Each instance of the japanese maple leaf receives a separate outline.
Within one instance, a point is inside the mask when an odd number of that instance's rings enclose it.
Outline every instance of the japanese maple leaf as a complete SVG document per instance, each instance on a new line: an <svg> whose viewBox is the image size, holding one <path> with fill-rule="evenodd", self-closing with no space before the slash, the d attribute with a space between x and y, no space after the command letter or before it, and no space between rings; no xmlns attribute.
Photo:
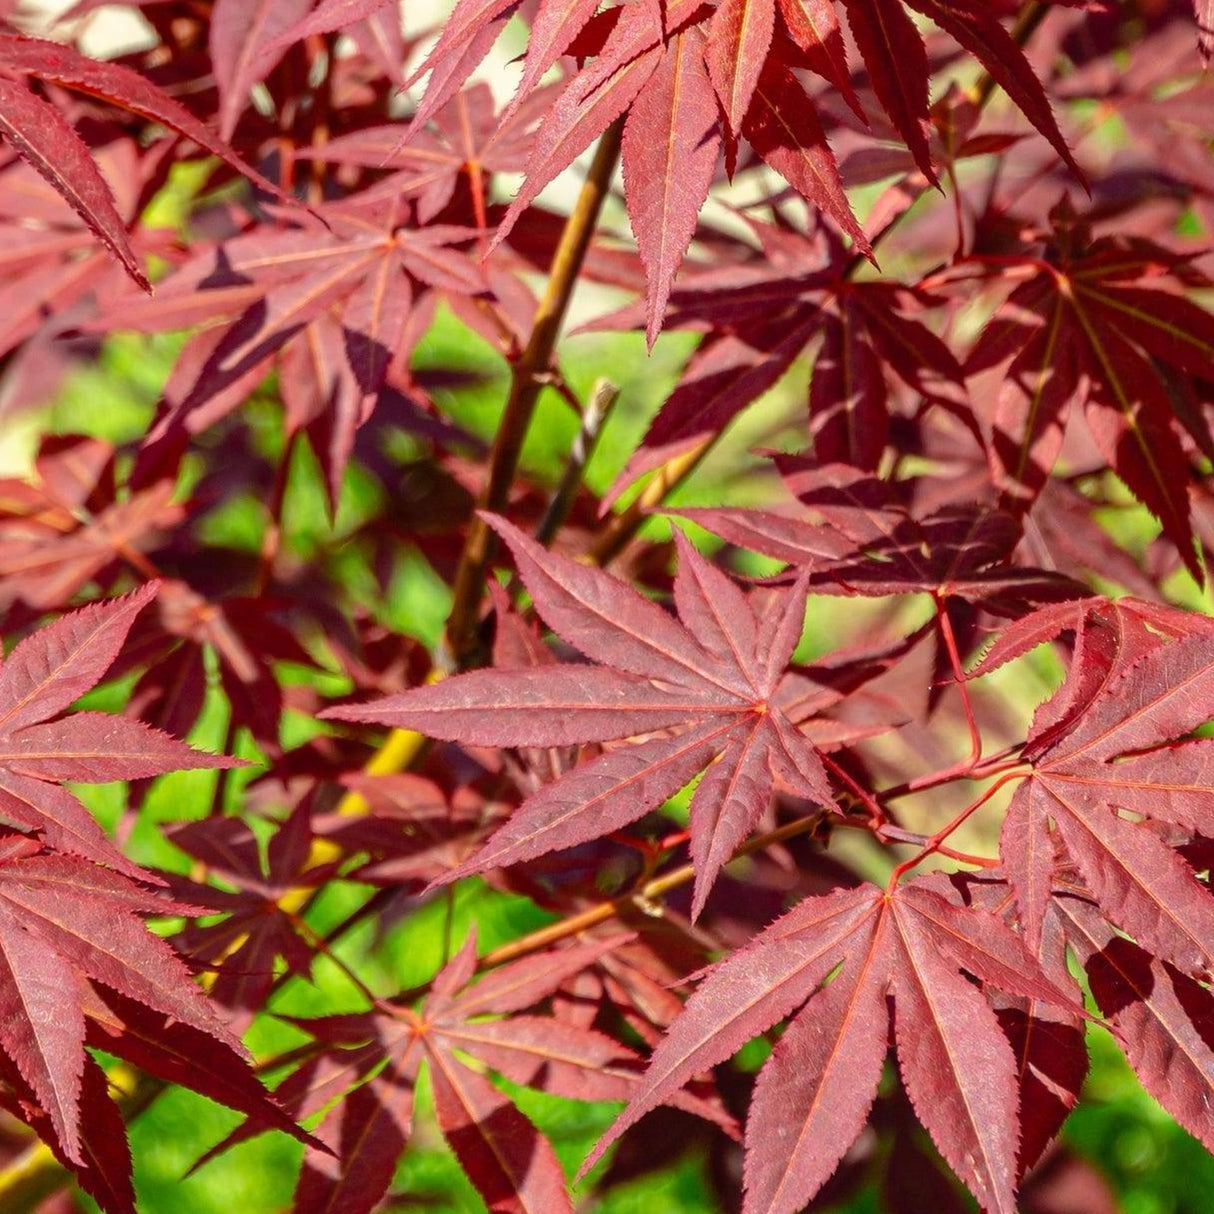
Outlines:
<svg viewBox="0 0 1214 1214"><path fill-rule="evenodd" d="M213 1000L233 1013L230 1023L234 1031L242 1032L262 1008L275 978L275 963L282 957L290 973L308 975L314 955L312 943L301 933L299 919L283 908L282 898L292 890L314 889L334 873L334 865L312 863L311 802L305 798L275 831L262 858L257 837L248 824L234 816L173 824L165 829L166 838L205 865L210 877L234 889L217 888L174 875L167 878L170 889L178 898L224 917L217 923L187 925L176 941L185 955L218 971L210 992Z"/></svg>
<svg viewBox="0 0 1214 1214"><path fill-rule="evenodd" d="M283 706L283 690L274 672L274 662L285 661L313 667L314 661L287 621L283 601L272 594L241 595L201 594L183 581L162 582L155 615L149 612L135 627L120 667L142 671L133 689L128 711L169 731L183 733L192 728L204 707L208 650L217 659L220 682L236 721L249 729L260 746L272 754L280 752L279 728Z"/></svg>
<svg viewBox="0 0 1214 1214"><path fill-rule="evenodd" d="M985 996L962 972L1001 991L1074 1007L1073 999L1048 978L1015 933L997 916L982 909L956 906L928 881L907 882L891 894L869 885L806 899L709 973L653 1054L641 1091L586 1162L588 1167L616 1137L691 1079L798 1009L759 1076L747 1121L744 1210L768 1214L795 1214L813 1198L861 1132L877 1092L889 1041L891 996L896 1050L902 1079L917 1114L945 1159L986 1210L1013 1214L1017 1129L1016 1059Z"/></svg>
<svg viewBox="0 0 1214 1214"><path fill-rule="evenodd" d="M1198 44L1204 62L1208 63L1214 51L1214 7L1209 0L1193 0L1193 8L1198 27Z"/></svg>
<svg viewBox="0 0 1214 1214"><path fill-rule="evenodd" d="M84 1064L85 1027L77 974L85 975L132 996L141 1003L213 1035L232 1048L236 1044L170 947L140 924L135 912L174 913L177 903L160 903L156 896L122 876L80 859L45 853L40 843L5 831L0 844L0 1047L12 1059L54 1126L56 1139L67 1159L81 1163L79 1127L80 1078Z"/></svg>
<svg viewBox="0 0 1214 1214"><path fill-rule="evenodd" d="M328 1108L317 1135L336 1152L333 1158L313 1149L306 1154L293 1208L300 1214L340 1209L345 1214L363 1214L374 1208L387 1190L403 1147L412 1133L414 1091L423 1063L428 1069L439 1127L490 1209L539 1214L572 1210L562 1170L549 1143L484 1072L485 1068L516 1083L579 1100L624 1100L637 1091L642 1067L640 1057L599 1031L526 1010L553 996L567 982L628 937L617 936L549 951L500 966L472 984L477 962L473 937L440 972L419 1008L385 1001L373 1012L292 1021L313 1035L321 1049L285 1079L275 1095L298 1118ZM672 1103L728 1125L730 1120L713 1103L677 1094ZM264 1128L243 1126L223 1146Z"/></svg>
<svg viewBox="0 0 1214 1214"><path fill-rule="evenodd" d="M868 139L840 160L840 174L848 188L874 185L895 178L883 190L864 220L867 232L883 232L912 206L932 184L916 163L911 151L898 145L895 129L871 115L867 127ZM954 82L931 107L929 141L932 163L952 176L962 161L1003 153L1026 137L1022 134L996 131L978 131L983 110L974 97ZM957 231L958 243L965 233Z"/></svg>
<svg viewBox="0 0 1214 1214"><path fill-rule="evenodd" d="M49 340L75 328L79 320L114 296L130 291L128 271L50 182L43 180L27 162L12 155L0 169L0 353L9 354L31 340ZM94 124L87 128L90 156L111 192L133 256L139 264L151 254L173 261L175 237L171 230L145 227L138 221L155 192L161 188L168 144L144 150L135 139L121 135L108 125Z"/></svg>
<svg viewBox="0 0 1214 1214"><path fill-rule="evenodd" d="M400 6L395 0L315 0L315 6L298 23L288 28L264 45L267 53L300 42L315 35L342 32L397 86L404 85L403 66L408 54L408 49L401 29Z"/></svg>
<svg viewBox="0 0 1214 1214"><path fill-rule="evenodd" d="M1052 211L1053 232L1044 258L1024 258L1018 268L1025 276L981 333L966 362L967 375L999 368L1002 380L988 424L992 471L1010 509L1025 510L1043 487L1059 455L1068 417L1076 406L1082 409L1093 438L1113 469L1158 519L1196 577L1201 578L1189 515L1189 458L1179 436L1182 430L1207 458L1214 449L1214 439L1194 398L1193 378L1214 376L1214 316L1184 294L1185 288L1211 285L1189 260L1143 238L1109 236L1093 241L1066 201ZM1004 259L998 274L1012 273Z"/></svg>
<svg viewBox="0 0 1214 1214"><path fill-rule="evenodd" d="M543 0L535 14L518 97L525 98L562 54L571 49L596 56L567 85L537 139L522 189L505 219L503 233L545 186L615 120L624 115L625 198L647 269L650 340L660 323L663 301L695 227L723 138L732 165L739 137L867 251L867 242L852 214L813 99L795 75L806 68L856 105L839 18L833 5L802 0L679 0L660 6L635 0L598 14L590 0ZM928 115L929 67L922 36L900 0L845 0L846 19L880 103L929 180L935 181L925 132ZM909 7L928 16L974 54L1067 161L1071 159L1045 95L1022 52L992 12L971 0L915 0ZM419 125L448 100L489 50L516 5L510 0L460 0L414 79L430 70L430 83L415 120Z"/></svg>
<svg viewBox="0 0 1214 1214"><path fill-rule="evenodd" d="M640 447L612 487L609 500L638 477L716 433L771 388L816 341L807 405L815 452L822 462L843 462L875 470L887 446L894 391L901 386L925 400L957 409L965 400L962 370L951 350L917 316L942 302L927 292L886 280L851 281L853 256L826 231L806 234L752 220L750 225L760 249L745 248L743 264L689 269L670 298L666 327L709 332L689 361L680 381L651 424ZM607 316L593 327L631 327L642 322L639 306Z"/></svg>
<svg viewBox="0 0 1214 1214"><path fill-rule="evenodd" d="M739 588L682 540L675 596L681 623L610 575L548 552L500 518L490 519L507 542L540 616L564 639L599 664L474 671L369 704L331 709L322 716L409 728L437 737L490 746L563 746L657 734L632 745L616 747L532 794L480 852L442 878L447 881L489 868L508 865L605 835L659 806L707 767L691 803L691 850L697 870L694 907L698 914L718 871L764 812L777 779L822 805L833 798L814 745L785 716L784 692L795 690L784 673L803 626L806 586L803 580L771 602L760 619Z"/></svg>
<svg viewBox="0 0 1214 1214"><path fill-rule="evenodd" d="M56 106L40 97L17 81L0 76L0 132L21 157L41 175L76 213L94 236L114 254L137 284L147 290L150 286L132 246L125 223L112 192L85 143Z"/></svg>
<svg viewBox="0 0 1214 1214"><path fill-rule="evenodd" d="M224 1036L216 1035L212 1026L201 1028L98 981L79 982L87 1045L126 1060L148 1074L198 1092L240 1113L264 1129L279 1129L319 1149L320 1143L306 1135L276 1102L253 1071L243 1047L233 1046L230 1026ZM165 911L158 901L157 914Z"/></svg>
<svg viewBox="0 0 1214 1214"><path fill-rule="evenodd" d="M311 0L214 0L208 30L208 46L219 94L219 131L222 138L230 140L243 110L248 103L250 89L264 79L282 59L288 45L280 37L297 26L308 12Z"/></svg>
<svg viewBox="0 0 1214 1214"><path fill-rule="evenodd" d="M53 186L104 244L120 259L130 276L145 290L150 286L137 260L112 193L92 159L88 148L56 107L26 88L25 77L43 80L94 97L175 131L221 159L266 191L285 200L283 192L248 166L185 107L133 70L122 65L92 60L69 46L6 32L0 33L0 121L0 132L19 154Z"/></svg>
<svg viewBox="0 0 1214 1214"><path fill-rule="evenodd" d="M88 1088L86 1044L99 1044L152 1070L242 1110L264 1128L280 1128L309 1140L271 1100L252 1073L243 1049L167 942L145 928L139 914L194 914L192 908L170 901L117 873L77 858L47 852L39 842L7 832L0 834L0 1049L12 1062L51 1131L47 1138L63 1159L87 1170L96 1152L87 1130L92 1119L112 1117L99 1107L98 1093ZM187 1068L183 1052L187 1045L194 1056Z"/></svg>
<svg viewBox="0 0 1214 1214"><path fill-rule="evenodd" d="M486 194L490 174L523 172L537 125L551 106L556 85L534 91L523 106L515 107L507 116L499 113L489 86L479 82L456 93L426 124L402 140L400 124L373 126L336 137L317 147L296 154L332 163L391 170L390 184L404 196L417 199L418 221L427 225L448 206L462 177L468 178L478 227L487 227Z"/></svg>
<svg viewBox="0 0 1214 1214"><path fill-rule="evenodd" d="M486 295L489 285L478 263L461 248L476 236L472 230L444 225L416 228L398 199L362 195L323 207L324 222L281 230L255 229L198 255L157 288L156 301L120 300L91 327L102 330L168 331L207 322L212 325L187 344L165 394L165 408L144 442L146 450L175 445L239 407L282 350L283 393L294 428L306 428L315 418L317 403L300 398L319 395L320 411L329 416L337 437L318 446L333 502L356 430L374 407L393 359L406 359L426 329L437 295Z"/></svg>
<svg viewBox="0 0 1214 1214"><path fill-rule="evenodd" d="M90 582L109 583L124 561L139 568L142 553L168 529L181 522L186 511L173 500L175 486L165 481L120 498L113 467L113 449L101 441L72 437L56 438L44 442L30 478L0 481L0 604L19 600L37 609L55 608L70 600Z"/></svg>
<svg viewBox="0 0 1214 1214"><path fill-rule="evenodd" d="M651 1048L682 1010L683 1000L678 991L687 974L699 971L709 956L706 950L699 947L684 921L668 905L661 919L646 915L642 909L625 910L618 920L587 932L587 936L602 938L617 934L622 927L636 930L636 937L603 954L593 965L568 980L552 1001L555 1016L588 1027L613 1023L618 1016Z"/></svg>
<svg viewBox="0 0 1214 1214"><path fill-rule="evenodd" d="M1032 771L1014 795L1002 828L1000 851L1019 906L1026 940L1035 945L1048 903L1060 848L1069 856L1106 917L1154 955L1186 973L1206 973L1214 963L1214 899L1185 863L1143 819L1208 833L1214 830L1214 792L1210 781L1211 740L1180 741L1214 714L1214 632L1204 627L1178 639L1165 639L1126 614L1117 632L1083 629L1067 679L1054 698L1038 710L1023 753Z"/></svg>
<svg viewBox="0 0 1214 1214"><path fill-rule="evenodd" d="M58 1140L53 1122L19 1072L7 1058L0 1057L0 1071L5 1081L0 1087L0 1106L16 1119L28 1125L85 1192L89 1194L107 1214L137 1214L132 1176L132 1162L123 1115L110 1095L110 1080L102 1066L90 1055L85 1054L79 1082L79 1101L84 1114L81 1119L79 1159L74 1159L65 1153Z"/></svg>
<svg viewBox="0 0 1214 1214"><path fill-rule="evenodd" d="M1059 927L1086 970L1093 997L1115 1031L1114 1037L1146 1090L1185 1128L1210 1150L1214 1148L1214 1133L1208 1112L1214 1094L1214 998L1208 988L1118 933L1086 899L1074 895L1058 896L1050 907L1051 925Z"/></svg>
<svg viewBox="0 0 1214 1214"><path fill-rule="evenodd" d="M1103 596L1091 596L1040 607L1005 627L969 673L969 678L978 678L1069 632L1074 634L1077 647L1092 643L1100 647L1101 659L1088 667L1090 673L1084 680L1076 679L1068 696L1057 698L1048 714L1039 708L1039 719L1049 717L1055 725L1063 716L1062 704L1082 706L1083 698L1077 694L1084 683L1103 678L1116 662L1134 661L1157 642L1156 634L1176 639L1213 625L1203 618L1170 605L1127 598L1112 600Z"/></svg>
<svg viewBox="0 0 1214 1214"><path fill-rule="evenodd" d="M292 45L309 37L344 30L361 46L381 52L374 56L397 83L401 82L400 68L405 56L397 2L389 0L298 0L214 0L208 26L208 49L219 97L218 118L221 138L230 140L250 101L250 92L279 65Z"/></svg>
<svg viewBox="0 0 1214 1214"><path fill-rule="evenodd" d="M1084 596L1084 588L1069 579L1049 571L1011 567L1010 558L1020 538L1020 526L1011 515L976 507L948 507L918 520L903 502L898 487L844 464L820 466L792 457L779 458L787 485L820 521L759 510L696 508L673 511L734 543L811 571L809 582L815 593L882 595L929 592L941 600L955 597L1016 615L1018 604Z"/></svg>
<svg viewBox="0 0 1214 1214"><path fill-rule="evenodd" d="M410 772L375 775L354 774L343 779L343 785L366 799L369 808L364 815L334 814L320 819L316 829L349 855L364 854L367 858L347 874L350 878L414 895L468 858L505 819L508 806L488 801L469 787L458 789L448 798L436 784Z"/></svg>
<svg viewBox="0 0 1214 1214"><path fill-rule="evenodd" d="M153 599L158 587L151 583L134 594L69 613L23 640L0 666L0 818L36 833L52 847L110 866L133 877L146 875L122 855L63 782L93 783L145 778L180 769L238 766L235 760L198 752L166 734L126 717L94 711L63 715L70 705L102 679L116 658L138 613Z"/></svg>

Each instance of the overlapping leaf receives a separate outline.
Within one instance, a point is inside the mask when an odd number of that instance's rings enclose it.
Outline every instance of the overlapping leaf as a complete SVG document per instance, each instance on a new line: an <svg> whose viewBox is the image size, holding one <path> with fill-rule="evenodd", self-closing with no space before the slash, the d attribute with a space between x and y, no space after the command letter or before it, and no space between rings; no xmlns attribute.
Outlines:
<svg viewBox="0 0 1214 1214"><path fill-rule="evenodd" d="M1011 515L976 507L946 508L919 521L900 499L898 489L857 469L841 465L814 466L782 459L788 485L819 520L765 511L724 508L694 508L677 512L727 540L809 571L809 585L817 593L883 595L925 592L942 599L956 597L1014 613L1018 604L1073 598L1084 594L1078 583L1049 571L1014 567L1010 558L1020 538L1020 526Z"/></svg>
<svg viewBox="0 0 1214 1214"><path fill-rule="evenodd" d="M40 178L25 160L13 157L0 171L0 345L0 352L10 356L34 342L59 336L90 302L130 292L129 267L115 258L58 190L54 181ZM165 229L144 227L140 215L162 182L167 158L164 146L145 152L134 139L116 137L112 128L91 125L82 131L79 138L88 140L88 157L112 195L122 234L137 268L150 256L172 258L173 234ZM73 158L65 154L56 158L57 171L69 171ZM50 130L39 130L42 138L49 138Z"/></svg>
<svg viewBox="0 0 1214 1214"><path fill-rule="evenodd" d="M660 6L639 2L621 4L596 17L595 4L546 0L538 7L519 97L524 98L562 53L573 47L596 58L569 82L537 140L522 189L503 222L505 232L545 186L621 115L634 167L625 179L629 214L646 258L649 287L647 330L653 340L670 283L690 239L722 137L732 167L739 138L850 235L862 252L868 245L847 200L815 103L795 74L807 68L856 105L837 11L832 4L791 0L722 0L717 4L686 0ZM929 180L935 181L927 141L929 66L923 38L901 0L847 0L842 9L878 100ZM910 7L927 15L978 58L1065 160L1073 163L1043 89L1020 49L996 17L980 5L919 0ZM488 52L513 7L509 0L461 0L415 78L430 72L430 83L414 122L419 129L450 97ZM641 157L650 168L663 165L661 173L642 172Z"/></svg>
<svg viewBox="0 0 1214 1214"><path fill-rule="evenodd" d="M149 603L157 588L151 584L133 595L68 614L22 641L0 666L0 814L7 822L36 833L54 848L107 865L133 876L144 875L117 850L78 799L63 784L67 781L94 783L149 777L180 769L233 766L233 760L198 752L169 736L127 717L95 712L62 715L70 705L99 681L114 661L138 613Z"/></svg>
<svg viewBox="0 0 1214 1214"><path fill-rule="evenodd" d="M1211 740L1182 740L1214 714L1214 637L1207 628L1171 641L1147 629L1137 616L1122 612L1116 618L1118 629L1082 628L1068 678L1056 696L1039 710L1023 752L1032 773L1017 789L1001 831L1001 855L1019 904L1025 938L1035 947L1051 894L1058 852L1070 857L1104 914L1154 956L1186 973L1206 973L1212 965L1210 941L1214 938L1214 899L1148 822L1167 823L1192 831L1212 829Z"/></svg>
<svg viewBox="0 0 1214 1214"><path fill-rule="evenodd" d="M775 384L818 338L807 404L815 451L821 462L843 462L874 470L886 449L897 390L908 389L920 399L956 408L965 402L962 371L950 348L920 319L939 302L930 294L886 280L851 281L852 257L839 242L751 223L761 249L747 247L744 265L690 271L670 297L668 328L708 329L709 335L690 360L684 374L611 491L613 496L637 477L716 433ZM628 308L599 322L601 328L640 325L640 308Z"/></svg>
<svg viewBox="0 0 1214 1214"><path fill-rule="evenodd" d="M111 1198L129 1187L129 1158L118 1144L99 1142L92 1132L98 1123L112 1125L116 1115L107 1095L92 1082L85 1044L97 1045L241 1110L263 1128L277 1128L308 1139L272 1101L251 1072L244 1051L168 944L141 924L138 914L192 913L190 908L163 898L124 877L83 860L46 852L34 841L6 832L0 840L0 1047L28 1087L36 1115L30 1121L41 1130L45 1118L48 1140L67 1163L84 1171L83 1183L90 1188L89 1173L101 1168ZM134 1209L121 1201L106 1208Z"/></svg>
<svg viewBox="0 0 1214 1214"><path fill-rule="evenodd" d="M219 683L228 699L234 722L249 730L263 750L274 755L280 750L279 732L285 697L275 673L276 662L290 662L312 667L314 660L297 637L282 600L269 593L251 595L203 594L182 581L162 582L155 614L150 612L136 623L128 650L121 662L122 670L139 670L129 708L134 715L170 732L185 733L194 727L204 707L206 666L213 656L218 666Z"/></svg>
<svg viewBox="0 0 1214 1214"><path fill-rule="evenodd" d="M370 1212L386 1191L398 1154L412 1132L413 1090L423 1063L428 1067L440 1129L490 1208L534 1214L572 1209L562 1170L549 1143L480 1068L485 1067L513 1082L581 1100L624 1100L638 1090L642 1065L636 1054L595 1030L528 1011L621 942L620 935L534 955L501 967L470 984L477 962L472 938L432 982L430 993L419 1008L384 1004L374 1012L298 1021L324 1049L286 1079L276 1095L300 1118L342 1097L320 1125L319 1136L333 1148L335 1159L311 1150L305 1161L293 1208L301 1214L340 1209L346 1214ZM676 1105L727 1122L714 1105L694 1097L671 1094ZM239 1136L261 1127L249 1126Z"/></svg>
<svg viewBox="0 0 1214 1214"><path fill-rule="evenodd" d="M1092 435L1111 467L1157 517L1195 575L1200 577L1189 514L1189 458L1180 435L1209 457L1214 441L1194 396L1193 378L1207 379L1214 369L1214 317L1184 292L1186 287L1206 284L1187 259L1147 240L1107 237L1092 242L1069 206L1055 208L1053 245L1046 260L1024 260L1026 276L984 329L966 362L968 374L1002 367L1003 380L990 420L990 452L996 478L1010 507L1025 510L1045 483L1059 455L1068 418L1076 407L1082 408Z"/></svg>
<svg viewBox="0 0 1214 1214"><path fill-rule="evenodd" d="M925 883L911 882L889 895L870 885L805 900L710 973L653 1054L642 1090L590 1158L690 1078L727 1057L800 1007L760 1075L748 1121L745 1209L766 1214L795 1214L820 1190L862 1129L877 1091L890 1033L890 995L899 1067L915 1110L948 1163L987 1210L1013 1212L1017 1136L1015 1059L983 992L964 978L960 970L1001 991L1073 1007L1073 999L1045 975L1014 932L989 911L958 907Z"/></svg>
<svg viewBox="0 0 1214 1214"><path fill-rule="evenodd" d="M0 1047L17 1069L63 1158L88 1172L103 1167L82 1133L82 1112L105 1118L86 1086L86 1019L94 1016L85 978L129 1002L132 1016L162 1016L200 1039L230 1073L224 1084L201 1073L180 1079L235 1103L264 1124L295 1127L271 1105L247 1068L239 1045L167 943L144 928L138 914L192 913L191 908L166 899L130 878L152 879L118 852L62 782L144 778L180 768L227 766L231 761L198 752L127 717L65 710L103 677L117 655L136 616L156 591L151 585L135 595L68 614L19 643L0 668L0 816L41 836L40 840L6 831L0 844ZM122 1189L120 1166L101 1168L115 1194ZM163 1049L168 1030L149 1049Z"/></svg>
<svg viewBox="0 0 1214 1214"><path fill-rule="evenodd" d="M802 631L806 588L803 581L780 596L760 619L737 587L684 543L675 593L681 624L617 579L545 551L507 523L495 518L494 525L508 542L539 614L557 633L599 665L567 664L521 671L475 671L374 703L331 710L325 715L413 729L438 737L493 746L562 746L655 734L632 745L615 747L533 794L475 857L447 875L448 880L487 868L508 865L606 834L654 810L707 767L691 803L692 854L697 866L696 909L701 908L718 870L761 818L777 781L822 804L832 796L816 749L786 715L782 702L787 664Z"/></svg>
<svg viewBox="0 0 1214 1214"><path fill-rule="evenodd" d="M1214 1001L1208 988L1114 931L1093 906L1078 897L1059 897L1051 910L1085 968L1095 1002L1117 1031L1118 1042L1144 1087L1178 1122L1210 1150L1214 1145L1208 1107L1214 1094Z"/></svg>
<svg viewBox="0 0 1214 1214"><path fill-rule="evenodd" d="M24 158L45 177L122 262L137 283L146 290L148 282L136 259L111 193L93 163L88 150L58 111L17 82L0 81L0 130ZM135 72L121 65L92 60L68 46L12 33L0 33L0 66L13 75L47 81L89 95L163 125L193 141L275 196L283 197L279 189L246 164L222 141L214 137L205 125L178 102Z"/></svg>
<svg viewBox="0 0 1214 1214"><path fill-rule="evenodd" d="M146 439L145 461L154 464L182 448L189 436L239 407L281 350L284 364L283 392L293 428L313 433L334 503L356 431L373 410L393 359L406 359L426 328L437 295L480 296L489 291L484 272L464 249L476 233L444 224L420 229L409 223L406 204L377 196L324 209L327 224L275 231L255 230L197 256L166 281L153 301L120 300L92 327L161 332L209 322L186 348L167 389L163 413Z"/></svg>
<svg viewBox="0 0 1214 1214"><path fill-rule="evenodd" d="M172 842L204 864L212 876L235 888L221 889L176 876L166 878L173 893L182 900L224 916L218 923L187 925L177 944L188 957L218 970L210 994L217 1004L229 1010L233 1027L243 1032L264 1004L275 977L275 965L281 957L290 973L308 975L314 955L312 942L301 932L299 921L281 905L289 891L314 889L334 874L334 865L312 863L311 801L303 800L272 836L263 862L253 830L238 818L178 824L164 832Z"/></svg>
<svg viewBox="0 0 1214 1214"><path fill-rule="evenodd" d="M163 531L180 523L186 511L173 501L173 485L161 481L124 499L119 494L113 467L113 450L106 444L77 437L47 441L34 465L33 478L0 480L0 604L19 600L37 609L52 608L72 598L91 581L108 584L125 559L138 564L141 555Z"/></svg>
<svg viewBox="0 0 1214 1214"><path fill-rule="evenodd" d="M473 193L473 211L479 227L487 224L486 196L490 175L523 171L537 124L545 115L554 98L554 87L537 90L526 103L505 114L499 111L488 86L478 82L456 93L423 129L405 141L399 124L369 126L298 154L332 163L392 171L388 179L377 186L377 192L398 191L401 196L417 199L418 221L427 225L449 205L462 177Z"/></svg>

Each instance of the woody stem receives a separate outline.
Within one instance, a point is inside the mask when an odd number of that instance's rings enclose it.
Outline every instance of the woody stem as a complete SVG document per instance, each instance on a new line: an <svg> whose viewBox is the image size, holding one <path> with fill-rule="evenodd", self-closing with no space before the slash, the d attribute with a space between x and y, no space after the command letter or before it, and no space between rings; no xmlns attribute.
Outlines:
<svg viewBox="0 0 1214 1214"><path fill-rule="evenodd" d="M622 126L618 120L601 135L587 178L564 227L554 257L546 289L537 308L529 340L513 368L510 391L491 451L488 481L479 503L481 510L498 511L505 505L542 384L562 325L619 158ZM486 572L493 550L493 535L479 513L472 518L455 577L454 597L440 658L450 670L465 665L474 643Z"/></svg>

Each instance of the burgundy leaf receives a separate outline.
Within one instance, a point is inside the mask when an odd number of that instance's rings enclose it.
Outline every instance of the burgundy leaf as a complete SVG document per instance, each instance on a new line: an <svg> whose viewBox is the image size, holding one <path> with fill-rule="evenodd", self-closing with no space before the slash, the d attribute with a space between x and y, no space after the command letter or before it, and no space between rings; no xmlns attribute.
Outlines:
<svg viewBox="0 0 1214 1214"><path fill-rule="evenodd" d="M516 1107L484 1077L457 1063L445 1050L430 1050L432 1085L439 1124L449 1143L493 1214L554 1214L572 1210L562 1170L549 1143Z"/></svg>
<svg viewBox="0 0 1214 1214"><path fill-rule="evenodd" d="M1214 805L1209 786L1209 753L1203 743L1153 749L1205 722L1210 712L1207 688L1214 671L1214 641L1201 634L1156 646L1102 681L1089 699L1078 704L1061 736L1049 720L1036 722L1028 743L1043 736L1042 748L1032 752L1032 777L1017 793L1013 825L1005 830L1006 858L1030 941L1036 939L1048 892L1057 840L1061 842L1109 918L1164 960L1187 972L1204 972L1212 962L1208 942L1214 929L1214 901L1183 861L1148 828L1119 816L1119 810L1205 829ZM1084 675L1083 663L1074 665L1059 698Z"/></svg>
<svg viewBox="0 0 1214 1214"><path fill-rule="evenodd" d="M0 131L24 159L45 178L121 261L133 279L146 290L151 288L132 249L125 225L109 188L85 146L57 109L20 85L0 78Z"/></svg>
<svg viewBox="0 0 1214 1214"><path fill-rule="evenodd" d="M888 1033L887 996L892 995L899 1067L917 1113L950 1166L988 1209L1013 1211L1017 1138L1015 1059L990 1004L960 973L963 968L1000 989L1031 990L1074 1007L1072 998L1053 984L1009 930L984 911L956 908L926 885L912 882L887 895L871 886L806 900L709 974L655 1052L640 1091L590 1158L592 1162L620 1133L703 1068L721 1061L797 1006L805 1005L765 1066L751 1114L746 1173L748 1209L795 1211L812 1199L860 1131L875 1094ZM786 1132L769 1133L773 1113Z"/></svg>
<svg viewBox="0 0 1214 1214"><path fill-rule="evenodd" d="M761 817L777 780L825 805L833 797L813 745L785 718L776 698L804 621L805 582L782 594L760 634L749 609L739 618L716 621L710 649L699 644L696 634L612 576L547 552L503 520L492 521L506 538L541 617L565 639L604 667L539 667L532 670L469 672L373 705L328 710L328 716L417 728L459 741L528 746L611 739L641 728L680 727L679 732L613 750L577 767L528 798L482 850L442 878L445 882L492 867L506 866L609 833L657 807L719 755L692 799L692 849L698 868L694 913L698 914L720 868ZM691 583L713 577L700 556L684 544L683 560L695 573L680 572L680 596L702 628L700 600ZM742 630L722 649L719 629Z"/></svg>
<svg viewBox="0 0 1214 1214"><path fill-rule="evenodd" d="M696 28L679 33L631 106L622 136L623 171L630 216L647 277L647 340L651 348L659 330L673 279L693 234L715 170L720 140L717 131L717 111L710 94L703 61L703 39Z"/></svg>
<svg viewBox="0 0 1214 1214"><path fill-rule="evenodd" d="M853 214L839 175L837 163L814 113L812 102L789 70L782 66L764 66L741 129L758 154L797 189L805 198L831 217L853 240L862 253L871 256L869 243Z"/></svg>
<svg viewBox="0 0 1214 1214"><path fill-rule="evenodd" d="M221 138L230 140L241 113L247 104L250 88L261 81L277 64L285 50L282 35L296 26L307 11L310 0L216 0L209 29L209 50L220 94L219 125Z"/></svg>
<svg viewBox="0 0 1214 1214"><path fill-rule="evenodd" d="M708 72L730 130L736 135L740 133L769 50L775 25L775 0L723 0L714 13L707 30L705 56Z"/></svg>

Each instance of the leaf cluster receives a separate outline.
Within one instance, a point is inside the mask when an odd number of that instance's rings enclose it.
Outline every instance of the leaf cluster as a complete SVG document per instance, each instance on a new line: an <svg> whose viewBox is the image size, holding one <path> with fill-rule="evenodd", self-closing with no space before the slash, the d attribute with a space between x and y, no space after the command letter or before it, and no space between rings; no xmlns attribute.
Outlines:
<svg viewBox="0 0 1214 1214"><path fill-rule="evenodd" d="M391 0L130 0L147 37L107 58L83 49L99 2L82 0L51 29L0 0L0 803L0 1209L22 1211L69 1173L108 1214L138 1209L126 1126L172 1084L191 1089L241 1116L194 1172L270 1130L304 1143L292 1211L359 1214L425 1198L400 1165L440 1138L489 1210L559 1214L689 1160L719 1207L768 1214L828 1208L867 1186L886 1209L1048 1210L1059 1176L1113 1203L1106 1181L1059 1136L1086 1082L1088 1034L1107 1031L1158 1104L1214 1153L1214 638L1206 573L1214 548L1214 354L1209 0L1096 7L1029 0L458 0L442 21ZM576 1176L543 1115L564 1099L616 1117ZM522 56L496 69L510 23L527 31ZM564 174L582 179L568 206L547 191Z"/></svg>

